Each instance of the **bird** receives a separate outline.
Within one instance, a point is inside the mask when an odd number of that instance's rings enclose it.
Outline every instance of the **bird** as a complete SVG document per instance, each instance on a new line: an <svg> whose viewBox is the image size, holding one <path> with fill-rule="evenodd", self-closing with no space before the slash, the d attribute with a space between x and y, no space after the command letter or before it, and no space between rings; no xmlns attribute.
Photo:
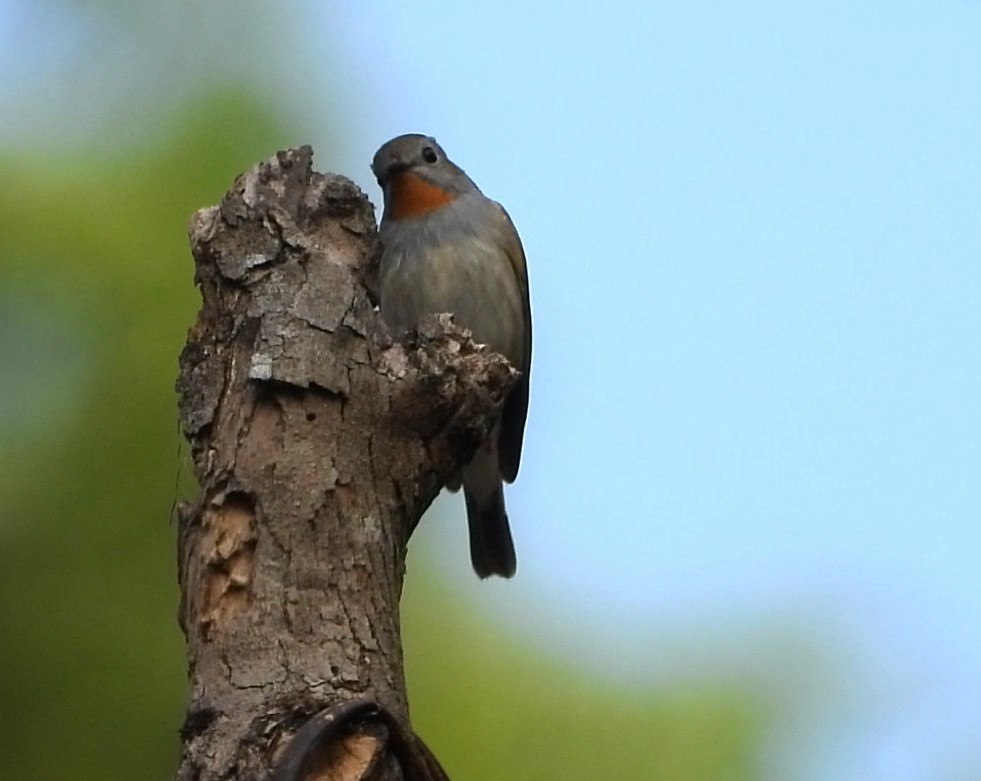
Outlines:
<svg viewBox="0 0 981 781"><path fill-rule="evenodd" d="M379 266L379 312L387 325L400 329L414 329L423 315L451 313L459 324L471 331L473 340L504 356L521 376L505 400L500 415L468 464L446 482L451 492L463 488L468 521L471 564L481 579L494 575L510 579L516 572L517 561L504 499L503 484L517 479L529 399L532 329L527 265L521 240L509 215L500 204L484 195L464 170L450 160L433 137L412 132L389 140L375 154L371 167L385 198L379 232L382 248Z"/></svg>

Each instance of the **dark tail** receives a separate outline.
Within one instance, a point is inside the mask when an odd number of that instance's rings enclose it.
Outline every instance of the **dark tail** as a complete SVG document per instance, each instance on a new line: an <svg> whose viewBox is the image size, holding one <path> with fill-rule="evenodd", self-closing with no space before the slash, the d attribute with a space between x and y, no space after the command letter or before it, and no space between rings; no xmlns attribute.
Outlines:
<svg viewBox="0 0 981 781"><path fill-rule="evenodd" d="M516 555L504 504L503 485L499 483L496 489L487 497L479 502L464 486L464 493L467 509L472 566L478 576L484 578L493 575L509 578L516 573Z"/></svg>

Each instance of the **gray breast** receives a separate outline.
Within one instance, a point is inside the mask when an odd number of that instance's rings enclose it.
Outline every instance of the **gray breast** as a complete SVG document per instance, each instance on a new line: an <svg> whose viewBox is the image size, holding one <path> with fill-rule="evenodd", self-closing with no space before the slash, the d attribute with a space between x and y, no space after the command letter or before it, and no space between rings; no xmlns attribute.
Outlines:
<svg viewBox="0 0 981 781"><path fill-rule="evenodd" d="M395 327L414 328L422 315L449 312L454 314L458 322L471 330L475 341L503 354L515 365L522 365L524 345L521 291L510 261L493 228L499 222L490 211L498 206L478 193L459 197L453 204L424 217L383 223L380 231L384 248L380 271L381 312L386 321Z"/></svg>

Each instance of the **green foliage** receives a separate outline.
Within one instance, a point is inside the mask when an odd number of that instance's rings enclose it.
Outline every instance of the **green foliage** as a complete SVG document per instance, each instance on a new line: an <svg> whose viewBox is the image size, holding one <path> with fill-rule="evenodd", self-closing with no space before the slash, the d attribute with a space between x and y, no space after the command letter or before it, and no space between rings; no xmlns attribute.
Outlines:
<svg viewBox="0 0 981 781"><path fill-rule="evenodd" d="M606 684L559 665L508 638L425 579L409 581L403 600L403 629L410 702L414 726L454 779L585 779L630 778L648 781L746 781L759 777L758 754L764 724L762 700L732 686L685 683L665 689Z"/></svg>

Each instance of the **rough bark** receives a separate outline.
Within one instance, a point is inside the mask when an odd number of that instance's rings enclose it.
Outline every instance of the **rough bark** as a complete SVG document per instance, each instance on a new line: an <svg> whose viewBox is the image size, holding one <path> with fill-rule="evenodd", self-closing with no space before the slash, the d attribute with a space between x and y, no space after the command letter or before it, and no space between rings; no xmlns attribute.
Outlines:
<svg viewBox="0 0 981 781"><path fill-rule="evenodd" d="M348 179L314 172L309 146L280 153L240 176L218 206L202 209L192 217L189 232L203 304L181 356L179 384L181 425L189 441L201 495L181 511L178 547L182 626L188 642L189 700L177 780L267 779L294 735L317 714L328 723L338 714L324 709L363 699L372 704L343 740L314 737L292 777L337 779L423 777L405 767L405 745L412 742L403 672L398 608L407 542L416 523L452 471L469 458L516 376L504 359L478 348L448 316L430 318L415 333L391 336L378 319L371 292L378 249L373 210L366 196Z"/></svg>

